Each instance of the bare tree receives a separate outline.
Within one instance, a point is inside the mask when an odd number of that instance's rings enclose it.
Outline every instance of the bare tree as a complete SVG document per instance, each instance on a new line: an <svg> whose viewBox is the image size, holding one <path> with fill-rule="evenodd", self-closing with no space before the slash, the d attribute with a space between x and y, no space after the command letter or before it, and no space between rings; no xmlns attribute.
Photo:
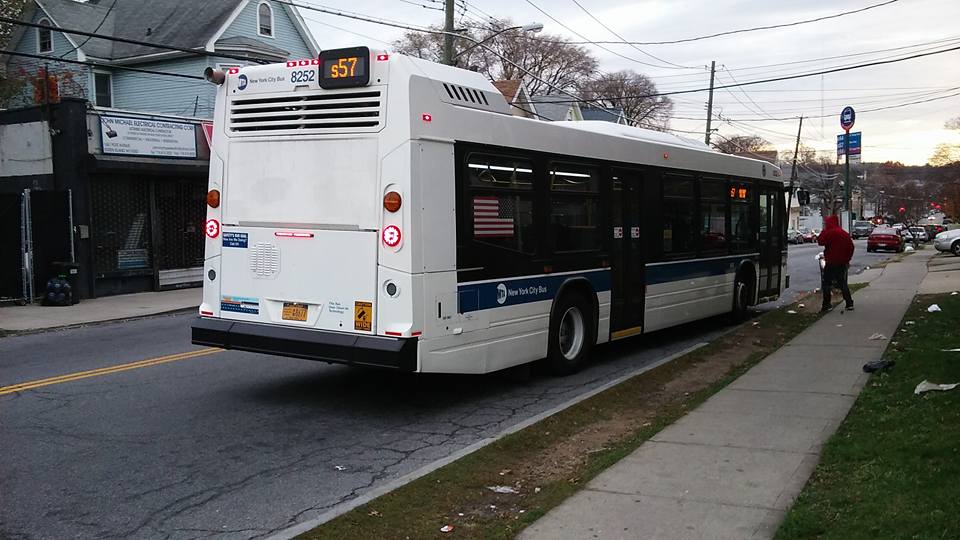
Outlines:
<svg viewBox="0 0 960 540"><path fill-rule="evenodd" d="M771 143L762 137L754 135L735 135L730 137L716 137L712 144L715 149L721 152L729 154L742 153L754 153L773 149Z"/></svg>
<svg viewBox="0 0 960 540"><path fill-rule="evenodd" d="M4 66L7 57L0 55L0 107L6 106L11 99L20 94L25 84L23 78L14 73L10 73ZM0 0L0 16L17 19L22 12L26 0ZM15 26L8 23L0 23L0 49L5 49L14 44L9 43L13 33Z"/></svg>
<svg viewBox="0 0 960 540"><path fill-rule="evenodd" d="M454 43L456 65L483 73L491 80L512 79L523 79L529 91L534 94L557 93L557 88L569 91L575 89L596 72L598 63L586 48L568 42L565 37L556 35L533 37L517 29L504 31L498 34L494 28L503 29L516 26L510 19L502 19L493 24L490 29L468 29L461 33L470 38L455 38ZM443 35L418 32L408 32L393 45L398 52L437 62L442 58ZM483 42L478 47L477 41Z"/></svg>
<svg viewBox="0 0 960 540"><path fill-rule="evenodd" d="M664 129L668 127L674 104L668 96L655 96L657 89L655 84L648 76L630 70L601 75L582 84L580 88L580 96L607 107L618 107L623 109L624 116L634 125L657 129Z"/></svg>

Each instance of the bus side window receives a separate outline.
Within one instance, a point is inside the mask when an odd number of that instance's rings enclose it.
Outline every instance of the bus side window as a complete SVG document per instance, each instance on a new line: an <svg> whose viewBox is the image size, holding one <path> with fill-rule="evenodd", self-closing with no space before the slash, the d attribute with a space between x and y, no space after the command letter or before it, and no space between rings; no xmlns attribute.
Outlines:
<svg viewBox="0 0 960 540"><path fill-rule="evenodd" d="M701 217L700 240L700 248L702 252L725 252L728 246L726 182L721 179L714 179L702 178L700 186L700 213Z"/></svg>
<svg viewBox="0 0 960 540"><path fill-rule="evenodd" d="M467 188L472 240L522 253L533 254L536 247L533 216L534 198L534 178L532 162L525 158L487 154L472 153L467 156Z"/></svg>
<svg viewBox="0 0 960 540"><path fill-rule="evenodd" d="M694 254L695 249L696 229L696 212L694 192L694 178L669 174L664 176L662 186L662 249L665 257L677 256L686 253Z"/></svg>
<svg viewBox="0 0 960 540"><path fill-rule="evenodd" d="M732 248L736 252L750 251L756 249L755 242L755 231L753 213L754 190L752 185L734 181L729 184L728 198L731 204L731 232Z"/></svg>
<svg viewBox="0 0 960 540"><path fill-rule="evenodd" d="M565 252L599 250L601 246L600 229L600 175L597 167L580 164L560 162L554 162L549 164L548 179L550 187L550 242L554 252Z"/></svg>

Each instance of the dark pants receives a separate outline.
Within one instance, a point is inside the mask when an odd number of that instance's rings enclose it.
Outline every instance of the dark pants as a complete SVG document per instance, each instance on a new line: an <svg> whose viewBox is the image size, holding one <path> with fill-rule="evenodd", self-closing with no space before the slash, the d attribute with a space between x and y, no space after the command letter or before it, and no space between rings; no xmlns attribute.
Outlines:
<svg viewBox="0 0 960 540"><path fill-rule="evenodd" d="M829 308L831 304L831 290L834 285L840 290L848 307L853 305L853 301L851 295L847 282L847 277L848 265L828 265L823 268L822 277L823 308Z"/></svg>

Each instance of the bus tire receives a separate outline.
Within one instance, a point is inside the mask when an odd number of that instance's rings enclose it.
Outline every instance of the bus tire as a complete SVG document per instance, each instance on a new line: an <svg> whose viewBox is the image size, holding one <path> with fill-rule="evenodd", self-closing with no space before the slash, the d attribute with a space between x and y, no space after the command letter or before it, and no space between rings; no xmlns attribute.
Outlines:
<svg viewBox="0 0 960 540"><path fill-rule="evenodd" d="M747 282L744 272L737 275L734 284L734 289L733 293L731 317L734 323L738 323L747 319L749 313L748 309L751 295L751 285Z"/></svg>
<svg viewBox="0 0 960 540"><path fill-rule="evenodd" d="M593 312L590 308L590 304L580 293L572 292L562 296L558 302L550 323L547 364L551 372L558 375L565 375L575 373L581 368L588 357L593 345L594 327Z"/></svg>

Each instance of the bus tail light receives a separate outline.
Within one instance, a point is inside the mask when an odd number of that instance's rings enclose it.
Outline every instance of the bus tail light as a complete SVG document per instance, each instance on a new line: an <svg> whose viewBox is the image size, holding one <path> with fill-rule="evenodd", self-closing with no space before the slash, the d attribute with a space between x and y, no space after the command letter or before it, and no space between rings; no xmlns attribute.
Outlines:
<svg viewBox="0 0 960 540"><path fill-rule="evenodd" d="M389 225L382 230L382 240L385 245L392 248L396 247L400 244L402 235L400 228L395 225Z"/></svg>
<svg viewBox="0 0 960 540"><path fill-rule="evenodd" d="M220 223L215 219L208 219L205 224L205 232L208 237L212 239L216 238L219 236L221 228Z"/></svg>
<svg viewBox="0 0 960 540"><path fill-rule="evenodd" d="M208 205L212 208L218 208L220 203L220 191L216 189L212 189L208 191L206 199Z"/></svg>
<svg viewBox="0 0 960 540"><path fill-rule="evenodd" d="M383 203L384 209L392 213L396 212L400 209L402 204L402 200L401 196L398 192L394 191L390 191L384 196Z"/></svg>

